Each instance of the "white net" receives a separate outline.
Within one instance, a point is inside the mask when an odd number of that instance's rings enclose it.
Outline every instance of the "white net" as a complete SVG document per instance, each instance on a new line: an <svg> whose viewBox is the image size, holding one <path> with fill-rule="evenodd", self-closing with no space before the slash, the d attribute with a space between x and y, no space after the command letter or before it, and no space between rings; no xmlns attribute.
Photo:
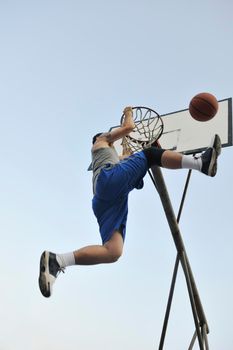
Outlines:
<svg viewBox="0 0 233 350"><path fill-rule="evenodd" d="M135 128L131 133L123 138L122 143L123 149L129 150L132 152L136 152L151 146L153 144L159 139L163 132L163 122L161 118L157 112L149 108L145 107L133 107L133 115L135 124ZM121 123L124 117L122 116Z"/></svg>

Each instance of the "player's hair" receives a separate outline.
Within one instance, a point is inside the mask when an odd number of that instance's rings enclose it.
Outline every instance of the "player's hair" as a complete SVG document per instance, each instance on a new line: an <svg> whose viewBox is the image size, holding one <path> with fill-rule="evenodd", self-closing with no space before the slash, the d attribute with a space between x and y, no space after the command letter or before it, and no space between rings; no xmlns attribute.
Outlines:
<svg viewBox="0 0 233 350"><path fill-rule="evenodd" d="M96 141L97 137L98 137L104 133L102 131L101 133L97 133L96 136L95 134L92 140L92 144L94 144Z"/></svg>

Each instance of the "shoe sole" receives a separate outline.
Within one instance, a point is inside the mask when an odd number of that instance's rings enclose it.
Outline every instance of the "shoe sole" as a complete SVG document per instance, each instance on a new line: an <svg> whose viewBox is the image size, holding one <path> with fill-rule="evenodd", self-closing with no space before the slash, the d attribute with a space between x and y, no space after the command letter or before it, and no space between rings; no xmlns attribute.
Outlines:
<svg viewBox="0 0 233 350"><path fill-rule="evenodd" d="M50 297L51 295L50 285L49 278L49 252L46 251L42 253L40 260L40 268L39 283L39 287L41 292L44 297Z"/></svg>
<svg viewBox="0 0 233 350"><path fill-rule="evenodd" d="M214 137L211 148L213 148L213 150L209 167L208 174L209 176L213 177L216 175L217 171L217 159L218 157L221 153L221 140L219 136L219 135L216 134Z"/></svg>

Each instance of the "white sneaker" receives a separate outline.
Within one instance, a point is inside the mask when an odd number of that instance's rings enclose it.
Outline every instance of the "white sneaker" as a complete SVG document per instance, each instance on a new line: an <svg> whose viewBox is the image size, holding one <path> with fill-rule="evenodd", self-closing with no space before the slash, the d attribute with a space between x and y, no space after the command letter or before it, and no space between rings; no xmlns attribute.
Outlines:
<svg viewBox="0 0 233 350"><path fill-rule="evenodd" d="M61 268L56 258L56 254L46 251L44 251L41 256L40 261L39 287L41 292L44 297L50 297L52 293L52 286L54 283L58 275L61 271L64 272L64 268Z"/></svg>
<svg viewBox="0 0 233 350"><path fill-rule="evenodd" d="M213 139L211 146L201 155L202 163L202 165L201 172L209 176L213 177L216 175L217 171L217 159L221 152L221 142L220 137L216 134Z"/></svg>

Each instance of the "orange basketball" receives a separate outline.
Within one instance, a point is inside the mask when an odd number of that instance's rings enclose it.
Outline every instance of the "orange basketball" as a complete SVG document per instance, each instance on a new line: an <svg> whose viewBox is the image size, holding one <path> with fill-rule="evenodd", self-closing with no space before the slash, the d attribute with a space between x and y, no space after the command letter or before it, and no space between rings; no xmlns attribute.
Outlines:
<svg viewBox="0 0 233 350"><path fill-rule="evenodd" d="M189 107L189 111L191 115L195 120L203 122L207 121L213 118L216 114L218 110L218 102L215 96L209 93L200 93L195 96L194 96L190 102Z"/></svg>

